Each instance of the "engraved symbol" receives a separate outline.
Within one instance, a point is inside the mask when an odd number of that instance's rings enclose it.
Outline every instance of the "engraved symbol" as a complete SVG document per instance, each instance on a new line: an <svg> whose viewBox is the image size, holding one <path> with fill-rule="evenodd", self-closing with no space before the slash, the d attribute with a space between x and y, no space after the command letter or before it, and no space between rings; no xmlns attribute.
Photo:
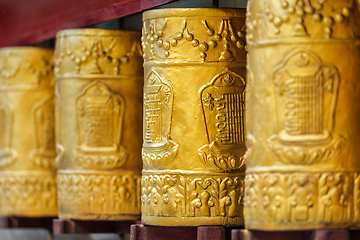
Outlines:
<svg viewBox="0 0 360 240"><path fill-rule="evenodd" d="M290 189L291 191L291 196L289 197L290 203L291 208L289 217L292 222L302 222L306 221L313 222L315 219L315 212L314 205L316 201L316 197L315 195L316 189L314 184L311 180L308 174L301 173L297 173L290 177L292 185Z"/></svg>
<svg viewBox="0 0 360 240"><path fill-rule="evenodd" d="M17 157L17 154L15 150L10 148L10 141L12 122L12 111L10 107L6 101L0 96L0 167L4 167L9 165L15 161Z"/></svg>
<svg viewBox="0 0 360 240"><path fill-rule="evenodd" d="M29 158L35 165L46 168L53 169L55 168L55 161L56 154L55 147L54 124L54 96L50 96L35 104L33 108L33 117L35 136L36 149L32 150L29 154Z"/></svg>
<svg viewBox="0 0 360 240"><path fill-rule="evenodd" d="M77 110L77 116L79 136L79 146L75 153L76 159L84 168L95 169L111 169L121 167L127 160L129 152L126 148L120 145L122 133L122 125L125 108L125 99L118 93L113 92L109 86L99 81L94 81L88 85L78 97L76 102Z"/></svg>
<svg viewBox="0 0 360 240"><path fill-rule="evenodd" d="M227 69L214 77L209 84L205 85L200 91L200 99L202 106L206 130L209 144L199 149L199 155L204 164L210 167L226 171L234 171L239 169L244 165L243 156L245 152L244 122L245 100L245 79L237 73L229 69Z"/></svg>
<svg viewBox="0 0 360 240"><path fill-rule="evenodd" d="M150 168L156 168L163 167L166 162L175 158L178 148L178 144L170 140L171 120L173 100L173 88L171 83L163 80L158 73L152 70L146 80L144 90L144 141L142 153L144 165Z"/></svg>
<svg viewBox="0 0 360 240"><path fill-rule="evenodd" d="M214 102L214 98L212 97L210 93L207 93L206 97L203 98L204 104L208 109L212 111L215 106Z"/></svg>
<svg viewBox="0 0 360 240"><path fill-rule="evenodd" d="M269 146L279 158L283 162L299 164L310 164L316 162L327 161L337 156L342 150L345 144L345 139L340 135L332 132L335 118L335 111L337 100L338 89L340 80L337 69L332 65L324 63L313 53L304 49L298 49L287 56L284 61L274 72L275 97L278 115L278 119L279 133L268 140Z"/></svg>

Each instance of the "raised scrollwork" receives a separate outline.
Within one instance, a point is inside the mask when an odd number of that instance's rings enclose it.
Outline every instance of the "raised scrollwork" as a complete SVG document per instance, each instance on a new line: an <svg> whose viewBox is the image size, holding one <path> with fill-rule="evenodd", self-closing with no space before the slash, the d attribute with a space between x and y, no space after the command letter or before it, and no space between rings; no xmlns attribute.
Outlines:
<svg viewBox="0 0 360 240"><path fill-rule="evenodd" d="M300 0L294 1L284 0L276 1L269 0L265 1L262 1L263 5L260 11L251 16L250 11L255 5L254 1L249 1L248 5L249 13L247 20L248 40L252 41L254 31L262 28L264 24L274 29L274 36L280 36L284 28L284 34L290 34L289 36L299 37L320 36L328 39L333 37L335 29L339 29L337 25L343 25L347 22L349 18L353 16L354 10L354 6L357 1L351 0L338 1L332 0L322 1L324 0L316 0L312 1L306 0Z"/></svg>
<svg viewBox="0 0 360 240"><path fill-rule="evenodd" d="M230 61L234 60L233 52L235 48L242 49L246 49L245 34L245 26L241 29L236 30L234 27L231 19L221 19L217 30L205 19L201 20L201 24L203 25L203 30L209 38L207 39L202 39L195 36L197 29L191 29L188 22L184 20L178 32L176 33L174 38L166 40L165 34L166 25L172 20L166 19L161 23L153 19L148 24L148 26L144 20L143 27L142 47L144 52L144 59L149 47L149 59L156 59L156 55L154 49L155 43L159 48L163 48L165 58L169 58L171 54L169 50L183 44L179 42L184 41L188 43L190 47L197 48L199 51L200 60L205 62L209 49L214 49L222 45L222 50L219 56L219 61Z"/></svg>
<svg viewBox="0 0 360 240"><path fill-rule="evenodd" d="M54 72L57 74L61 74L61 65L65 62L72 62L75 66L76 74L104 74L119 75L122 66L129 63L131 59L137 56L141 50L140 47L139 42L134 41L134 42L130 49L122 56L118 56L114 54L114 48L119 44L118 39L114 36L109 44L106 46L103 41L102 37L93 37L90 45L86 45L84 40L84 44L80 48L81 51L71 45L71 41L63 41L67 44L64 48L65 51L55 55L55 65Z"/></svg>
<svg viewBox="0 0 360 240"><path fill-rule="evenodd" d="M52 59L53 51L49 49L33 48L14 49L10 48L3 48L0 52L0 87L10 87L23 88L27 89L40 86L53 87L54 83L53 70L54 65Z"/></svg>

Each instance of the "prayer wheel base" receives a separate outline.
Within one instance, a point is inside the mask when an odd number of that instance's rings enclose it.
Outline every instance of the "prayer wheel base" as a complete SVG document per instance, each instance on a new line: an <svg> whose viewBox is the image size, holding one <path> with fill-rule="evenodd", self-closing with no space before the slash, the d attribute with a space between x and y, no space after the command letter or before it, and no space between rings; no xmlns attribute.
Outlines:
<svg viewBox="0 0 360 240"><path fill-rule="evenodd" d="M298 231L255 231L239 229L233 229L232 232L231 240L349 240L358 239L358 231L350 231L346 229L339 229L335 230L325 229L318 230Z"/></svg>
<svg viewBox="0 0 360 240"><path fill-rule="evenodd" d="M83 221L135 221L140 219L140 215L99 215L95 214L77 215L73 214L69 213L70 214L59 214L59 218L64 220L68 220L73 219Z"/></svg>
<svg viewBox="0 0 360 240"><path fill-rule="evenodd" d="M24 228L44 228L52 232L53 221L54 217L41 217L37 218L23 217L0 217L0 229Z"/></svg>
<svg viewBox="0 0 360 240"><path fill-rule="evenodd" d="M143 222L149 225L160 226L181 226L185 227L206 225L217 226L217 225L222 226L228 227L235 226L239 226L244 225L244 221L242 217L236 217L230 218L232 217L225 218L221 216L215 217L168 217L148 216L144 216L143 214L142 218L142 222Z"/></svg>
<svg viewBox="0 0 360 240"><path fill-rule="evenodd" d="M141 224L131 225L130 240L145 240L149 239L164 240L172 239L173 240L226 240L231 240L231 228L227 228L222 226L212 226L190 227L170 227L154 226L150 226Z"/></svg>
<svg viewBox="0 0 360 240"><path fill-rule="evenodd" d="M138 223L135 221L91 221L77 220L73 220L53 219L53 228L54 234L80 234L103 233L109 233L126 234L130 234L130 225Z"/></svg>

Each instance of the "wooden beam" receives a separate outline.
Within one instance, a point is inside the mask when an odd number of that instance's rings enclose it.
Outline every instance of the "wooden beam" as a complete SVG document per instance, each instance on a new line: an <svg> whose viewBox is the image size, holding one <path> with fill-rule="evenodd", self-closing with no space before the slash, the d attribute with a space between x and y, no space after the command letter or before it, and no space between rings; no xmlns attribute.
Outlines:
<svg viewBox="0 0 360 240"><path fill-rule="evenodd" d="M167 3L172 2L177 0L30 0L0 0L0 47L10 46L14 46L30 44L55 37L57 31L64 29L86 27L95 24L136 13Z"/></svg>

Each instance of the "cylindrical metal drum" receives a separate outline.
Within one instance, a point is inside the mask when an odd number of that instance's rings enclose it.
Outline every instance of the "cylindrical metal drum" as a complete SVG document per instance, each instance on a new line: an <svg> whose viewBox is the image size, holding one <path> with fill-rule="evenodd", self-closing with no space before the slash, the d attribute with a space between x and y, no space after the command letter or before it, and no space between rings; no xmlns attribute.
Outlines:
<svg viewBox="0 0 360 240"><path fill-rule="evenodd" d="M142 114L142 88L143 76L140 37L140 32L105 30L95 29L61 30L57 35L55 54L56 94L56 143L58 154L56 161L58 168L58 194L59 218L111 220L134 220L140 217L141 150Z"/></svg>
<svg viewBox="0 0 360 240"><path fill-rule="evenodd" d="M248 5L247 24L249 46L247 100L247 132L248 150L246 156L245 223L247 228L263 230L295 230L321 228L344 228L354 225L360 225L360 149L358 145L360 138L360 91L358 79L360 69L357 65L360 60L360 28L359 1L349 0L306 1L302 0L292 1L251 0Z"/></svg>
<svg viewBox="0 0 360 240"><path fill-rule="evenodd" d="M13 215L31 217L57 216L55 159L56 155L54 133L54 79L52 58L54 50L31 47L11 47L0 49L0 215L5 216Z"/></svg>
<svg viewBox="0 0 360 240"><path fill-rule="evenodd" d="M142 44L145 62L144 111L143 143L142 156L144 168L142 179L142 220L145 224L171 226L221 225L230 226L243 225L243 194L245 141L244 130L246 53L244 28L245 20L245 11L232 9L164 9L150 11L143 13L143 31Z"/></svg>

